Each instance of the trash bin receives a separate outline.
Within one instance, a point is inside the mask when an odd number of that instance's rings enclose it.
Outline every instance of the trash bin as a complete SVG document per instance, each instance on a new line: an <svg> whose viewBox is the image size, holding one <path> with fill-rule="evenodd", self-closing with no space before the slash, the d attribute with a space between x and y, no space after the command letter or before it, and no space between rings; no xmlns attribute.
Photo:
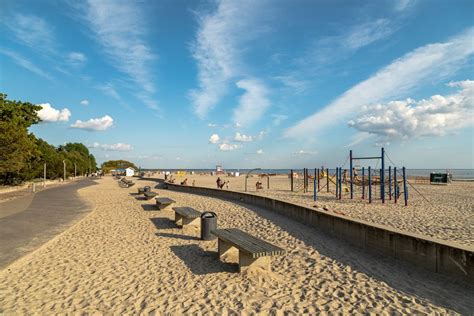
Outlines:
<svg viewBox="0 0 474 316"><path fill-rule="evenodd" d="M212 240L216 238L217 237L210 233L212 230L217 229L217 215L213 212L205 212L201 214L201 239L204 240Z"/></svg>
<svg viewBox="0 0 474 316"><path fill-rule="evenodd" d="M151 192L151 187L149 186L145 186L144 189L144 193L149 192Z"/></svg>

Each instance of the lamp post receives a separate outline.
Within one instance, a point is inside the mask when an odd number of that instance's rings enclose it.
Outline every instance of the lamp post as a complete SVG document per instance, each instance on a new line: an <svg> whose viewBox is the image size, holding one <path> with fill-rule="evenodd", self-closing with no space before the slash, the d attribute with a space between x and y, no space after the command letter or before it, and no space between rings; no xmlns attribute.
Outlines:
<svg viewBox="0 0 474 316"><path fill-rule="evenodd" d="M64 175L63 178L65 182L66 180L66 160L63 160L63 171Z"/></svg>
<svg viewBox="0 0 474 316"><path fill-rule="evenodd" d="M258 170L261 170L261 168L253 168L255 169L251 169L246 175L245 180L245 192L247 192L247 180L251 172Z"/></svg>
<svg viewBox="0 0 474 316"><path fill-rule="evenodd" d="M74 180L76 178L77 168L76 163L74 163Z"/></svg>

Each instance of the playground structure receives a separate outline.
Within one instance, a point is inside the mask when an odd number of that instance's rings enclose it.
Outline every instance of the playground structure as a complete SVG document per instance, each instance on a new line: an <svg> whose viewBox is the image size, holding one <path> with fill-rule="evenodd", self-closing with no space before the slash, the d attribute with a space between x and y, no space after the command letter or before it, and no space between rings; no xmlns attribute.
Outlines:
<svg viewBox="0 0 474 316"><path fill-rule="evenodd" d="M359 157L354 157L351 149L348 157L349 165L349 169L343 169L344 166L333 169L323 168L315 168L312 175L307 167L303 169L303 175L302 179L294 176L295 174L294 170L290 170L289 178L291 191L302 192L306 193L312 191L314 200L316 201L320 192L334 193L337 199L342 200L343 194L348 196L353 200L357 193L363 200L367 199L368 203L372 203L374 199L380 199L382 203L385 203L387 198L397 203L403 193L404 206L408 206L408 187L406 171L405 167L400 168L389 166L387 170L385 167L386 151L381 147L381 156ZM375 160L381 163L380 168L364 167L355 167L354 162L363 160ZM311 191L311 184L313 187Z"/></svg>

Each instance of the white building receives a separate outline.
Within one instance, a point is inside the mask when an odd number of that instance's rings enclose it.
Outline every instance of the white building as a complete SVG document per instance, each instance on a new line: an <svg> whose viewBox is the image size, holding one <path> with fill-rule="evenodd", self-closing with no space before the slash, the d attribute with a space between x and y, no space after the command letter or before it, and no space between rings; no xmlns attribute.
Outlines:
<svg viewBox="0 0 474 316"><path fill-rule="evenodd" d="M131 177L134 176L135 172L135 169L134 169L130 167L129 167L125 169L125 174L127 177Z"/></svg>

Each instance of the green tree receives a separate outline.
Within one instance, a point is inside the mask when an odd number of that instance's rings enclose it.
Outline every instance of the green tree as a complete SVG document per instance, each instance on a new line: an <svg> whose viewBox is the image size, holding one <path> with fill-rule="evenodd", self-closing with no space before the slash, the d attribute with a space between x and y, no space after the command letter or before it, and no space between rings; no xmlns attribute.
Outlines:
<svg viewBox="0 0 474 316"><path fill-rule="evenodd" d="M134 170L138 170L137 166L131 162L124 160L109 160L111 161L107 161L102 164L101 167L104 173L108 173L111 171L109 170L120 169L124 169L130 167L136 169Z"/></svg>
<svg viewBox="0 0 474 316"><path fill-rule="evenodd" d="M7 95L3 93L0 93L0 121L6 122L10 122L19 126L26 128L41 121L37 114L38 111L41 110L41 106L31 104L30 102L12 101L7 99Z"/></svg>

